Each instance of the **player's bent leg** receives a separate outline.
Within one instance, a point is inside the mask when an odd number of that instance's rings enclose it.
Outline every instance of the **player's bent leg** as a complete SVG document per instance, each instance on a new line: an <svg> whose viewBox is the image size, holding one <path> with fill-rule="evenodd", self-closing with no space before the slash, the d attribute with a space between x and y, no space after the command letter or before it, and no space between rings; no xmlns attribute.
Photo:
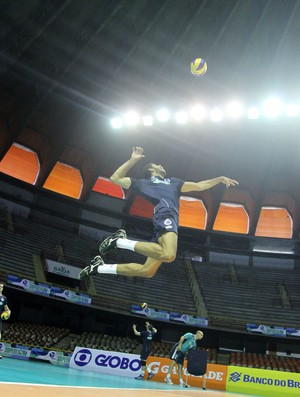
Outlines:
<svg viewBox="0 0 300 397"><path fill-rule="evenodd" d="M162 260L162 262L166 262L168 263L172 262L176 259L178 240L178 236L176 233L172 232L167 232L162 235L158 240L158 242L161 246L163 250Z"/></svg>
<svg viewBox="0 0 300 397"><path fill-rule="evenodd" d="M121 264L105 264L102 258L98 255L92 260L90 265L85 268L79 273L78 278L82 279L98 273L111 274L117 274L127 276L131 276L148 278L152 278L156 273L160 266L164 262L171 262L176 258L178 235L173 232L164 233L159 239L158 243L137 243L135 251L144 255L148 252L154 256L153 258L150 254L144 264L133 263ZM157 256L153 254L153 246L158 247L159 254ZM139 248L141 244L141 249Z"/></svg>
<svg viewBox="0 0 300 397"><path fill-rule="evenodd" d="M158 243L146 242L137 242L135 245L134 251L141 254L154 259L169 263L173 261L176 257L178 238L177 234L173 232L164 233L158 240Z"/></svg>
<svg viewBox="0 0 300 397"><path fill-rule="evenodd" d="M132 263L122 264L118 264L117 267L117 274L119 275L128 276L141 277L148 278L152 278L156 273L162 263L161 261L153 259L154 258L147 258L146 262L143 264Z"/></svg>

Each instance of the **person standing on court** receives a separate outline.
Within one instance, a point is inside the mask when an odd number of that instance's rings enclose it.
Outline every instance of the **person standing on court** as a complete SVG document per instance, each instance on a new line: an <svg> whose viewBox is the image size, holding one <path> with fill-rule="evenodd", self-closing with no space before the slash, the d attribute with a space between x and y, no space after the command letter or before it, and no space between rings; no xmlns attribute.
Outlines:
<svg viewBox="0 0 300 397"><path fill-rule="evenodd" d="M152 278L155 274L163 262L169 263L175 261L177 250L179 218L179 201L181 193L186 193L194 191L201 191L209 189L221 183L228 188L239 184L236 180L223 176L208 180L197 182L184 181L174 177L167 178L165 170L163 166L152 163L147 164L143 173L144 178L140 179L131 178L126 176L133 166L145 157L141 147L134 147L130 159L118 168L110 178L115 183L125 189L131 189L153 204L154 208L153 222L154 232L153 242L146 242L136 241L128 239L125 230L121 229L105 239L100 245L99 249L100 255L98 255L91 261L90 265L83 269L78 275L79 279L100 273L139 277ZM144 264L135 263L119 264L105 264L101 256L116 248L131 250L143 255L147 258Z"/></svg>
<svg viewBox="0 0 300 397"><path fill-rule="evenodd" d="M7 319L10 317L11 313L11 312L7 304L7 297L2 294L4 286L4 285L1 281L0 284L0 338L1 340L2 322L1 316L3 312L6 312L8 316ZM0 354L0 359L2 359L2 357Z"/></svg>
<svg viewBox="0 0 300 397"><path fill-rule="evenodd" d="M153 326L153 325L148 322L145 323L146 327L146 331L137 331L135 323L133 326L133 331L136 336L141 336L142 338L142 348L140 356L140 360L142 368L139 376L135 377L135 379L140 380L144 380L144 375L147 370L148 374L147 380L150 380L154 375L154 373L147 367L146 362L149 355L151 351L152 343L153 336L157 333L157 331Z"/></svg>
<svg viewBox="0 0 300 397"><path fill-rule="evenodd" d="M178 375L181 388L182 387L188 387L188 385L183 381L182 376L182 369L184 362L185 356L190 349L196 349L197 345L197 340L201 340L204 335L202 331L198 330L195 334L191 333L187 333L182 336L177 344L175 344L172 350L170 357L172 361L169 366L167 375L164 380L170 385L174 384L171 379L171 373L176 363L178 367Z"/></svg>

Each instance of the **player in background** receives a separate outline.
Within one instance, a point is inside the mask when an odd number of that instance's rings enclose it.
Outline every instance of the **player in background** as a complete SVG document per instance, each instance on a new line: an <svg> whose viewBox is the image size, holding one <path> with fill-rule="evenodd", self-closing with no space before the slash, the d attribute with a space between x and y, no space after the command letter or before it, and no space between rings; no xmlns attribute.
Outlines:
<svg viewBox="0 0 300 397"><path fill-rule="evenodd" d="M153 336L157 333L157 331L153 326L153 325L148 322L145 323L146 327L146 331L137 331L135 323L133 326L133 331L136 336L141 336L142 338L142 348L140 356L141 367L142 366L140 375L135 378L135 379L140 380L144 380L144 375L147 370L148 374L147 380L150 380L154 375L150 368L147 367L146 362L149 355L151 351L152 343Z"/></svg>
<svg viewBox="0 0 300 397"><path fill-rule="evenodd" d="M182 376L182 369L184 362L185 356L190 349L196 349L197 345L197 340L201 340L204 335L202 331L198 330L196 334L188 333L185 334L180 338L179 343L175 344L172 350L170 357L172 361L171 362L168 369L168 373L164 380L170 385L174 384L171 379L171 374L174 367L177 363L178 369L178 375L181 388L182 387L188 387L188 385L183 381Z"/></svg>
<svg viewBox="0 0 300 397"><path fill-rule="evenodd" d="M1 316L3 312L7 312L9 318L11 314L11 312L7 304L7 298L2 293L3 291L4 285L1 281L0 284L0 338L1 340L2 322ZM2 359L2 357L0 354L0 359Z"/></svg>

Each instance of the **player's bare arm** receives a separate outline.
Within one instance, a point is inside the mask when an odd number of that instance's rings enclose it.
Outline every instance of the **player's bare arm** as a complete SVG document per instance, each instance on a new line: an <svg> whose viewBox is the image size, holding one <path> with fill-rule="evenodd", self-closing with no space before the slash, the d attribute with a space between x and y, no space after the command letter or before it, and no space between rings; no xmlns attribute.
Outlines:
<svg viewBox="0 0 300 397"><path fill-rule="evenodd" d="M180 339L178 346L178 350L181 350L181 348L185 338L184 339L184 334Z"/></svg>
<svg viewBox="0 0 300 397"><path fill-rule="evenodd" d="M136 336L140 336L141 334L138 330L137 332L136 325L137 324L133 324L133 331Z"/></svg>
<svg viewBox="0 0 300 397"><path fill-rule="evenodd" d="M181 192L185 192L183 193L194 191L201 191L209 189L221 183L226 185L227 188L238 185L238 181L235 180L224 176L219 177L208 180L197 182L185 182L181 188Z"/></svg>
<svg viewBox="0 0 300 397"><path fill-rule="evenodd" d="M112 182L113 182L122 187L122 188L129 189L131 185L131 179L128 177L126 177L127 174L135 164L143 158L145 157L143 154L143 148L139 147L133 147L131 158L118 168L110 178Z"/></svg>

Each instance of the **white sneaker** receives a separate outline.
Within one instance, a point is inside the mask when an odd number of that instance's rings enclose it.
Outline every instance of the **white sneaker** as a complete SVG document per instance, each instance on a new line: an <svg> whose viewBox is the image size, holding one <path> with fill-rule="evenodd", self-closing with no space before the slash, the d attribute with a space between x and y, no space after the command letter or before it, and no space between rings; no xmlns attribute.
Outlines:
<svg viewBox="0 0 300 397"><path fill-rule="evenodd" d="M77 277L80 281L81 280L84 278L89 276L98 274L98 270L97 272L98 267L103 265L104 263L103 259L99 255L92 259L92 260L90 263L90 265L81 270Z"/></svg>
<svg viewBox="0 0 300 397"><path fill-rule="evenodd" d="M172 385L173 385L173 383L171 379L172 378L166 377L165 376L164 380L167 384Z"/></svg>
<svg viewBox="0 0 300 397"><path fill-rule="evenodd" d="M190 386L188 384L184 383L180 383L180 387L184 388L188 388Z"/></svg>

